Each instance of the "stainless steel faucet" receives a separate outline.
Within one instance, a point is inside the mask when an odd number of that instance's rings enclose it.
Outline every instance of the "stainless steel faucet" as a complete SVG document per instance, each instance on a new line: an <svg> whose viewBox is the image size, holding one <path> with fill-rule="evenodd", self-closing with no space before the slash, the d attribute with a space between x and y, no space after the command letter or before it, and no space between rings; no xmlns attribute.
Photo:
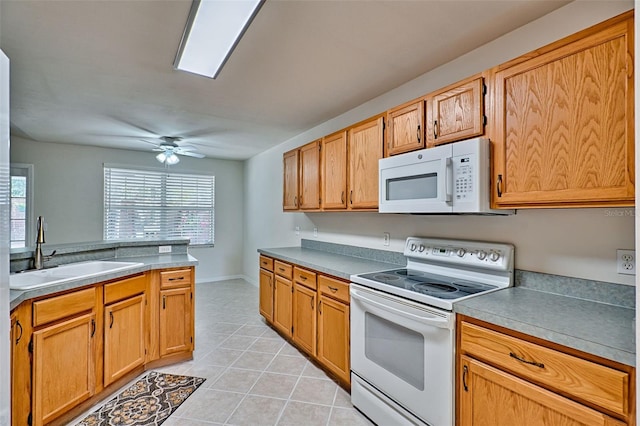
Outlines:
<svg viewBox="0 0 640 426"><path fill-rule="evenodd" d="M56 252L55 250L48 256L44 256L42 252L42 246L45 242L44 230L43 223L44 221L43 216L39 216L37 220L37 232L36 245L34 255L34 268L38 270L44 268L44 262L54 256Z"/></svg>

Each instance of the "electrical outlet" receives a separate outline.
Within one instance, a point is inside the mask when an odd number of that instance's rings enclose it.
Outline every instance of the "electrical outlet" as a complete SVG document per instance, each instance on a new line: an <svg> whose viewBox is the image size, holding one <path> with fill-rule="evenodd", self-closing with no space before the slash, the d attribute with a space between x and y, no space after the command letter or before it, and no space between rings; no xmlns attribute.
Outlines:
<svg viewBox="0 0 640 426"><path fill-rule="evenodd" d="M617 271L619 274L636 275L636 267L635 250L627 250L617 249Z"/></svg>
<svg viewBox="0 0 640 426"><path fill-rule="evenodd" d="M315 227L313 229L313 236L316 237L318 236L318 229L319 228Z"/></svg>
<svg viewBox="0 0 640 426"><path fill-rule="evenodd" d="M159 253L171 253L172 251L172 246L170 245L166 245L164 246L158 246Z"/></svg>
<svg viewBox="0 0 640 426"><path fill-rule="evenodd" d="M390 233L386 232L384 233L383 242L384 246L389 246L390 244Z"/></svg>
<svg viewBox="0 0 640 426"><path fill-rule="evenodd" d="M295 235L300 235L300 226L295 226Z"/></svg>

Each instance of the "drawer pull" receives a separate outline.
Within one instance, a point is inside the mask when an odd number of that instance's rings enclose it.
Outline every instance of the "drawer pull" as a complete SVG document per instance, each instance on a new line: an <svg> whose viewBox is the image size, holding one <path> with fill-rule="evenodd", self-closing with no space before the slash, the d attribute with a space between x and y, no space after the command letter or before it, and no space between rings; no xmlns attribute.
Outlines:
<svg viewBox="0 0 640 426"><path fill-rule="evenodd" d="M23 334L23 329L22 325L21 325L19 320L17 321L16 322L16 327L18 327L20 332L17 338L16 339L15 344L17 345L21 339Z"/></svg>
<svg viewBox="0 0 640 426"><path fill-rule="evenodd" d="M466 364L463 368L463 374L462 379L464 391L468 391L468 386L466 381L468 372L468 368Z"/></svg>
<svg viewBox="0 0 640 426"><path fill-rule="evenodd" d="M545 367L543 363L539 363L534 361L529 361L522 358L518 356L512 352L509 353L510 357L514 358L519 361L528 364L533 365L540 368L544 368Z"/></svg>
<svg viewBox="0 0 640 426"><path fill-rule="evenodd" d="M285 269L283 268L279 268L281 267L278 268L280 272L285 272Z"/></svg>
<svg viewBox="0 0 640 426"><path fill-rule="evenodd" d="M334 293L338 291L338 289L339 288L335 287L328 286L329 289Z"/></svg>
<svg viewBox="0 0 640 426"><path fill-rule="evenodd" d="M169 278L168 281L176 281L183 280L186 278L183 276L179 276L181 277Z"/></svg>
<svg viewBox="0 0 640 426"><path fill-rule="evenodd" d="M306 276L302 276L300 277L301 279L306 281L307 279L307 277Z"/></svg>

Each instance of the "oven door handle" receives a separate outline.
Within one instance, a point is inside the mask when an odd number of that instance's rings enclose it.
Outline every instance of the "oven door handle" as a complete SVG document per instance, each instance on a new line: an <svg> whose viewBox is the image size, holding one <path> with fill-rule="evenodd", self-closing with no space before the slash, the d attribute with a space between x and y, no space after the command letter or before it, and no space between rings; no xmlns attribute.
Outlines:
<svg viewBox="0 0 640 426"><path fill-rule="evenodd" d="M366 297L357 290L352 289L351 294L352 298L369 304L383 310L408 318L422 322L420 323L431 325L439 328L450 329L450 322L446 319L440 319L422 316L403 311L373 300Z"/></svg>

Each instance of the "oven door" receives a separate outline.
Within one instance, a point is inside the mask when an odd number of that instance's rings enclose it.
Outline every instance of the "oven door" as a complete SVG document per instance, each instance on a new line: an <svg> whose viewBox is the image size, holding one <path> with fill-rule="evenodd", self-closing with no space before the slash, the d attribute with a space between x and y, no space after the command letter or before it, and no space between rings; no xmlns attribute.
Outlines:
<svg viewBox="0 0 640 426"><path fill-rule="evenodd" d="M351 283L351 370L382 394L428 424L437 426L453 424L454 342L454 313L430 308L424 305Z"/></svg>
<svg viewBox="0 0 640 426"><path fill-rule="evenodd" d="M412 152L379 160L379 213L442 213L453 212L453 178L452 147L447 145Z"/></svg>

